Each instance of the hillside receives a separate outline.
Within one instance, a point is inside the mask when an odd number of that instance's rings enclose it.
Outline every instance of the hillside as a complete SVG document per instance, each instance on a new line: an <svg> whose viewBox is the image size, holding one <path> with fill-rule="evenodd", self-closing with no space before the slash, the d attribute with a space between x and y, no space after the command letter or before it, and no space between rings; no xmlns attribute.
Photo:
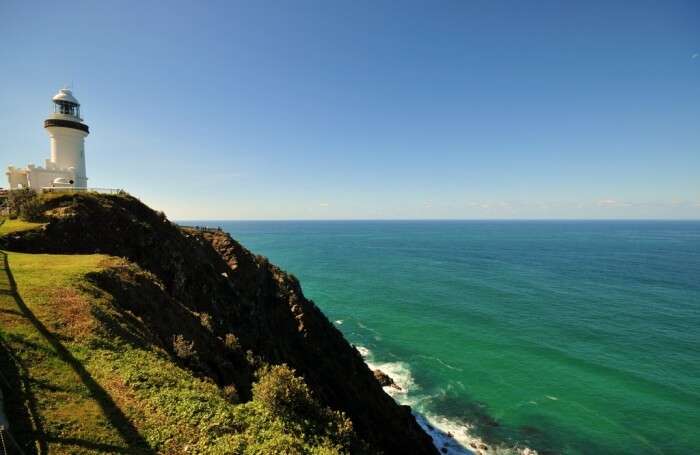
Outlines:
<svg viewBox="0 0 700 455"><path fill-rule="evenodd" d="M250 252L225 233L180 228L128 195L46 195L40 202L37 225L11 221L0 227L3 267L0 280L0 317L2 342L0 370L5 378L6 403L13 434L26 452L95 453L436 453L429 437L420 429L407 407L399 406L385 393L354 347L350 346L314 303L305 298L297 279Z"/></svg>

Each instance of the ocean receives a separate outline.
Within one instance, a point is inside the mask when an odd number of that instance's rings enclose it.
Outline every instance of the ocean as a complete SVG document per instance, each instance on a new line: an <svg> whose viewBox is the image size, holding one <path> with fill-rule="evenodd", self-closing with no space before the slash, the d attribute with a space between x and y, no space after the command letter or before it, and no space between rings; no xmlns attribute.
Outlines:
<svg viewBox="0 0 700 455"><path fill-rule="evenodd" d="M201 221L191 223L221 227L250 249L299 277L305 293L364 355L370 366L378 367L393 377L403 390L387 389L398 401L411 405L423 423L452 434L438 441L453 453L468 453L456 446L483 441L491 452L508 452L507 447L529 447L541 453L590 454L700 454L700 222L638 221Z"/></svg>

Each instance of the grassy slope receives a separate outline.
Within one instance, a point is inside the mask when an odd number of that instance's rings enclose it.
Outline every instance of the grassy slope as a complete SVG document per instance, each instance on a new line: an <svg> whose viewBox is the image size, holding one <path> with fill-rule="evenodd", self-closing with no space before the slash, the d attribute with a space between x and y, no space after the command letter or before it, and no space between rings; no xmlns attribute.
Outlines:
<svg viewBox="0 0 700 455"><path fill-rule="evenodd" d="M94 315L100 313L106 321L113 311L106 296L89 292L94 290L84 278L86 273L100 269L115 260L99 255L37 255L8 253L8 263L17 285L19 300L6 293L0 294L0 305L3 336L21 366L18 370L29 386L25 397L36 408L34 418L41 434L37 439L54 453L93 453L98 452L149 453L149 446L163 452L180 453L188 443L195 449L201 437L197 425L212 413L230 409L215 386L195 378L189 373L175 366L166 355L143 346L135 346L108 332ZM12 289L7 273L3 270L2 289ZM26 433L19 438L25 441L33 439Z"/></svg>
<svg viewBox="0 0 700 455"><path fill-rule="evenodd" d="M2 236L13 232L17 232L34 229L38 227L42 226L42 223L36 223L24 221L17 219L0 219L0 236Z"/></svg>
<svg viewBox="0 0 700 455"><path fill-rule="evenodd" d="M296 453L307 452L308 446L286 432L281 423L266 415L255 401L235 406L228 402L216 385L193 376L190 372L179 367L163 352L148 342L147 337L138 335L143 326L114 308L109 297L91 285L85 274L114 264L118 259L100 255L47 255L0 252L0 321L3 345L0 369L17 393L8 394L8 411L15 435L29 454L38 448L55 453L222 453L263 451L266 444L274 444ZM327 444L316 442L313 452L334 453Z"/></svg>
<svg viewBox="0 0 700 455"><path fill-rule="evenodd" d="M0 251L0 339L0 371L10 386L6 404L14 435L27 453L42 452L79 454L96 453L290 453L336 454L344 450L321 432L311 432L297 420L284 420L256 400L236 405L228 401L221 390L213 383L193 376L191 372L181 368L163 351L150 342L147 332L139 320L117 309L109 296L92 285L87 277L93 272L115 265L124 265L121 259L100 255L62 255L28 254ZM343 431L329 428L336 435Z"/></svg>

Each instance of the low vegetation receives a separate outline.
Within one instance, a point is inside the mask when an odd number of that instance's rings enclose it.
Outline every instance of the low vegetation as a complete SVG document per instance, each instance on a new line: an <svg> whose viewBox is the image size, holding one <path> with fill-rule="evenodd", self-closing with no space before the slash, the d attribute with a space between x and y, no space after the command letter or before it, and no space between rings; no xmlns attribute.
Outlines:
<svg viewBox="0 0 700 455"><path fill-rule="evenodd" d="M40 217L42 204L40 198L33 189L26 188L24 189L18 189L9 191L7 199L7 203L9 211L9 219L19 218L25 221L35 221Z"/></svg>
<svg viewBox="0 0 700 455"><path fill-rule="evenodd" d="M93 285L86 276L120 264L121 260L102 255L51 255L4 252L0 280L0 316L2 351L0 355L0 371L18 393L8 395L8 410L13 434L26 453L48 450L52 453L309 453L328 454L348 452L353 445L359 447L350 422L345 416L322 406L312 395L303 380L285 365L266 366L260 370L252 401L236 404L235 391L220 388L210 380L196 376L190 371L177 365L168 353L151 343L140 322L114 306L111 296ZM186 347L181 347L184 356L192 353Z"/></svg>

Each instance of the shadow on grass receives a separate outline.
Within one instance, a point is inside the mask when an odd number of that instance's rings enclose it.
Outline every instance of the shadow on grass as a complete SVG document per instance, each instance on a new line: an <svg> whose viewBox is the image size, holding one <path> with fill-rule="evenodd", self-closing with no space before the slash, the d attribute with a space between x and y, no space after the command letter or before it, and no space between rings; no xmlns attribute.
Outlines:
<svg viewBox="0 0 700 455"><path fill-rule="evenodd" d="M4 410L10 424L10 431L12 436L22 452L26 454L47 453L48 451L45 435L38 416L36 399L31 392L29 378L22 366L13 356L10 348L0 339L0 386L4 393ZM13 446L9 442L7 446Z"/></svg>
<svg viewBox="0 0 700 455"><path fill-rule="evenodd" d="M17 439L21 439L31 454L37 450L32 447L33 441L28 441L28 437L36 441L37 449L42 453L48 453L48 442L79 446L88 449L113 453L150 454L155 453L130 421L119 408L107 392L96 382L85 368L58 339L54 334L49 331L27 306L17 291L17 286L10 268L7 254L0 250L0 264L3 269L0 273L0 278L8 287L21 313L47 341L61 360L65 362L78 376L93 398L99 405L104 415L119 434L127 447L121 447L75 438L57 438L46 435L38 417L36 401L30 391L29 377L18 362L12 362L12 355L4 346L0 353L0 359L3 373L7 372L10 377L11 391L24 390L26 395L19 399L27 403L25 414L10 415L18 420L10 422L13 434L18 433ZM22 431L22 427L32 431ZM6 357L11 363L5 362Z"/></svg>

